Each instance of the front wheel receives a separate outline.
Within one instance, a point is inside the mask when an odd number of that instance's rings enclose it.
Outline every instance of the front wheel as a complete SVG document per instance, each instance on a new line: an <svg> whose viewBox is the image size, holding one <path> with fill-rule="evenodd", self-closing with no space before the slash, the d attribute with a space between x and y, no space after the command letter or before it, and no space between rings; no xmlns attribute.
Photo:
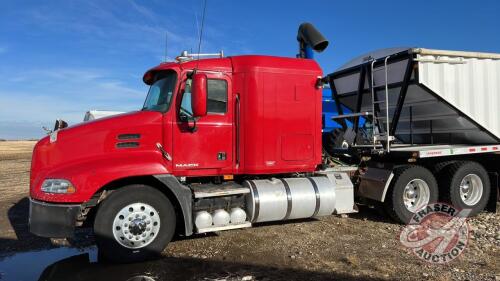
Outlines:
<svg viewBox="0 0 500 281"><path fill-rule="evenodd" d="M395 169L393 179L386 196L384 203L387 213L394 219L403 223L408 223L414 214L416 212L430 203L435 203L438 199L438 186L435 178L429 170L421 166L407 165Z"/></svg>
<svg viewBox="0 0 500 281"><path fill-rule="evenodd" d="M101 204L98 208L94 224L94 230L100 255L107 260L118 262L133 262L148 259L159 255L171 240L175 230L176 220L175 211L170 201L163 193L152 187L144 185L129 185L112 192Z"/></svg>

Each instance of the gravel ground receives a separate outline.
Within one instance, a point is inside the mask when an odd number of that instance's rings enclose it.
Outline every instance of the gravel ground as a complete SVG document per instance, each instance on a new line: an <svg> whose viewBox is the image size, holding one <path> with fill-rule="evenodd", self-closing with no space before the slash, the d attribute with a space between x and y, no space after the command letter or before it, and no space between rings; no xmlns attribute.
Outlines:
<svg viewBox="0 0 500 281"><path fill-rule="evenodd" d="M367 280L500 280L500 213L483 213L469 220L471 234L468 247L459 258L446 265L435 265L422 261L403 248L398 238L402 226L394 223L372 208L361 206L359 213L346 216L330 216L318 219L259 224L252 228L195 236L188 238L178 238L167 247L164 259L120 268L118 273L124 274L132 270L155 276L158 280ZM27 227L29 166L33 142L0 142L0 280L2 280L1 262L20 252L51 249L63 246L84 247L93 244L91 232L81 230L76 239L70 241L39 238L30 234ZM112 272L118 268L95 263L81 275L96 280L94 276L103 271Z"/></svg>

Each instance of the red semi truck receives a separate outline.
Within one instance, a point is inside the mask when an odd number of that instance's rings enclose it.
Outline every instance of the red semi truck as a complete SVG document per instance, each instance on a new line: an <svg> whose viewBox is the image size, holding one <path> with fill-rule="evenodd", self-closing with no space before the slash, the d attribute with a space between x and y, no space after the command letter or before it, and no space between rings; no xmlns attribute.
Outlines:
<svg viewBox="0 0 500 281"><path fill-rule="evenodd" d="M68 127L57 125L55 130L36 144L33 154L30 181L30 231L43 237L70 237L77 226L92 225L101 255L111 260L128 261L140 260L161 253L175 233L183 235L249 227L254 223L356 212L354 197L365 203L381 202L393 217L404 222L419 208L444 196L458 207L468 206L477 214L496 196L498 167L498 138L491 142L443 146L442 136L435 132L437 143L431 143L425 134L413 129L410 146L407 133L390 133L389 122L381 121L378 106L370 114L362 110L364 105L381 105L380 100L360 99L378 90L387 97L391 88L413 88L403 83L415 82L417 54L408 50L392 54L390 59L373 58L347 67L325 77L318 64L306 56L312 49L321 50L326 47L325 40L310 26L305 25L298 34L302 54L297 58L262 56L237 56L193 60L185 56L175 62L163 63L145 73L143 80L150 88L142 110L87 122ZM340 105L349 106L352 112L337 116L344 130L334 136L325 136L322 131L322 87L328 83L332 86L333 96ZM387 78L387 70L405 60L411 75L401 83ZM372 74L381 69L386 69L385 83L379 83L382 76ZM447 173L449 181L438 182L440 173ZM464 192L471 192L475 202L463 198ZM350 81L341 81L352 74L358 78ZM394 114L397 107L390 109L387 102L387 113ZM371 78L371 83L359 82L360 78ZM350 85L356 85L353 96L348 89ZM473 159L471 149L479 150ZM361 129L359 124L361 118L366 121Z"/></svg>

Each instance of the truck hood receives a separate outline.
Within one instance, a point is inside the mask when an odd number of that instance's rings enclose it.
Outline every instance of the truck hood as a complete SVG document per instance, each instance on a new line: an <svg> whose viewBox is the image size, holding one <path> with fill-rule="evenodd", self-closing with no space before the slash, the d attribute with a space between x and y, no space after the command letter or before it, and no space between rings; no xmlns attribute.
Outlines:
<svg viewBox="0 0 500 281"><path fill-rule="evenodd" d="M156 143L162 143L162 113L151 111L136 111L78 124L59 130L42 139L35 145L32 158L30 182L30 188L39 187L45 178L68 178L68 167L80 167L82 163L86 163L86 167L92 166L91 162L102 161L117 156L125 158L127 154L154 150L157 150Z"/></svg>

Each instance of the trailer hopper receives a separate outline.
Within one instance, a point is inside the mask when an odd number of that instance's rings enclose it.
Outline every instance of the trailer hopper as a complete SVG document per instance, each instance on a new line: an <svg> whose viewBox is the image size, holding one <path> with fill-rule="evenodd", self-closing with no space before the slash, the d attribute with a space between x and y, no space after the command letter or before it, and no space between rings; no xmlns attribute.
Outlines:
<svg viewBox="0 0 500 281"><path fill-rule="evenodd" d="M352 60L328 76L333 99L359 115L352 116L353 121L360 116L372 119L374 140L386 139L395 144L498 144L500 137L500 116L498 112L500 105L500 54L456 51L434 50L419 48L394 48L380 50L366 54Z"/></svg>

